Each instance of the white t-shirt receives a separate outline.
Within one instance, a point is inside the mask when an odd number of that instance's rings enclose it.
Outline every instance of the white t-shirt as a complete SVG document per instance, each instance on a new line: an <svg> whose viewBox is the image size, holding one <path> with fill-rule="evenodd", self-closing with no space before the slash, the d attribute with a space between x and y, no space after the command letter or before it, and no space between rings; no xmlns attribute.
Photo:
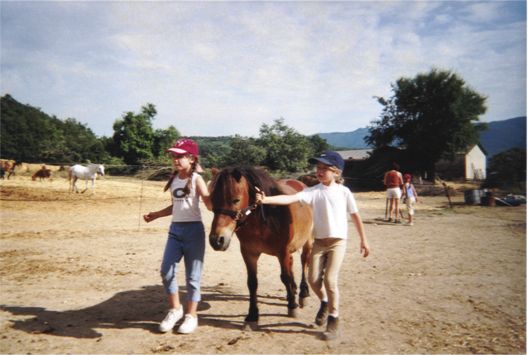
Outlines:
<svg viewBox="0 0 529 355"><path fill-rule="evenodd" d="M325 185L321 184L306 188L297 194L299 201L312 206L313 211L314 225L314 236L316 239L329 238L327 237L344 239L348 239L348 214L357 213L358 209L353 194L346 186L337 183L333 183L329 186Z"/></svg>
<svg viewBox="0 0 529 355"><path fill-rule="evenodd" d="M188 179L180 179L177 175L173 180L171 184L171 192L173 205L172 214L172 222L189 222L202 221L201 212L199 206L199 196L196 191L196 182L199 175L195 173L192 173L190 192L186 197L183 190L187 183Z"/></svg>

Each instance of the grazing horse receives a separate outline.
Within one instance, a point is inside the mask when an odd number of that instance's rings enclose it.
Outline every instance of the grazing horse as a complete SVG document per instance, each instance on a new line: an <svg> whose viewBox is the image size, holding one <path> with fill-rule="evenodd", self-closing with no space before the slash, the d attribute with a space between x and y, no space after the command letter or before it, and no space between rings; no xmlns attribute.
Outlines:
<svg viewBox="0 0 529 355"><path fill-rule="evenodd" d="M77 179L85 179L85 190L82 191L83 194L87 189L88 180L90 179L92 182L92 193L95 193L95 181L97 174L104 175L104 166L99 164L90 164L86 167L81 165L75 165L69 168L70 192L79 192L77 188L76 183Z"/></svg>
<svg viewBox="0 0 529 355"><path fill-rule="evenodd" d="M310 294L305 275L312 246L312 208L298 203L287 206L259 205L255 203L256 186L268 196L282 194L292 194L303 189L304 185L298 180L274 180L264 171L252 168L226 168L215 176L210 187L214 216L209 237L210 245L216 250L225 251L229 246L231 237L236 234L240 243L240 250L247 269L247 284L250 294L248 314L245 319L245 329L253 329L257 326L259 315L257 304L257 266L259 257L263 253L278 257L281 269L280 279L286 287L289 316L295 317L297 308L296 297L297 286L293 274L293 259L291 254L302 248L301 260L302 266L302 275L299 298L300 306L303 307L305 298Z"/></svg>
<svg viewBox="0 0 529 355"><path fill-rule="evenodd" d="M52 174L51 170L46 168L46 167L47 166L43 165L40 170L36 171L32 176L32 180L35 181L36 181L37 177L41 182L44 179L49 178L51 181Z"/></svg>

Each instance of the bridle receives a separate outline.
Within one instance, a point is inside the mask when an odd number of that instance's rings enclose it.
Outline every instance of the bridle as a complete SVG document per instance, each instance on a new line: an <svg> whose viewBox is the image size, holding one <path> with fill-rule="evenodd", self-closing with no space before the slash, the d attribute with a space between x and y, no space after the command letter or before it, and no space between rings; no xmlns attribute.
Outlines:
<svg viewBox="0 0 529 355"><path fill-rule="evenodd" d="M213 213L218 214L225 215L231 217L236 223L236 227L233 232L235 232L245 225L247 219L252 212L258 208L260 204L255 202L242 209L237 210L233 210L220 208L213 208ZM264 222L266 219L265 212L263 206L261 206L261 216ZM261 191L253 184L249 184L249 188L255 191Z"/></svg>
<svg viewBox="0 0 529 355"><path fill-rule="evenodd" d="M219 214L226 215L232 218L236 222L236 226L235 231L241 228L245 223L248 217L260 204L255 203L244 208L239 210L219 209L213 209L214 214ZM263 209L260 210L263 211ZM264 213L263 216L264 218Z"/></svg>

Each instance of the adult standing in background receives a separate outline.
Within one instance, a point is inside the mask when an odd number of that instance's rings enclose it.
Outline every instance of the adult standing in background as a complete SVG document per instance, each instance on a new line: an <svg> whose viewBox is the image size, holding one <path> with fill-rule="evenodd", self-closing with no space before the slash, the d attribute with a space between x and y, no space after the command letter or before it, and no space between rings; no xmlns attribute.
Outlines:
<svg viewBox="0 0 529 355"><path fill-rule="evenodd" d="M386 207L389 200L389 213L388 222L392 222L392 216L393 210L395 217L394 222L399 224L399 209L398 204L402 194L401 188L403 184L403 180L402 175L399 171L400 167L397 163L393 162L392 165L392 169L386 172L384 176L384 184L386 188Z"/></svg>

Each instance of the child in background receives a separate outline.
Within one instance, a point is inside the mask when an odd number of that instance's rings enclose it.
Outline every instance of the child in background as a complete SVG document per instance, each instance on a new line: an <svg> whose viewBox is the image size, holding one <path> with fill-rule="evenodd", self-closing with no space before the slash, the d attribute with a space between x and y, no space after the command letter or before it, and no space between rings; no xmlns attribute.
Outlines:
<svg viewBox="0 0 529 355"><path fill-rule="evenodd" d="M286 205L298 202L311 205L313 212L315 240L309 265L309 283L321 302L315 321L318 326L327 323L327 329L323 334L323 339L328 340L334 339L338 336L339 320L339 303L338 276L345 254L348 235L348 214L350 214L360 238L360 252L366 258L369 254L369 247L365 235L363 224L353 195L350 190L341 183L343 180L341 176L344 166L344 161L337 152L328 151L318 157L310 159L309 162L316 163L316 174L319 184L309 187L293 195L287 195L265 196L263 192L258 192L256 198L258 203L282 205Z"/></svg>
<svg viewBox="0 0 529 355"><path fill-rule="evenodd" d="M146 222L150 222L158 218L172 215L172 220L161 266L161 276L168 298L170 308L165 318L158 327L161 332L167 332L173 329L176 324L184 315L184 311L179 299L177 275L180 260L184 258L187 294L186 314L183 322L177 331L184 334L191 333L198 327L197 306L201 298L200 287L205 250L205 231L199 206L199 195L210 211L211 205L209 199L209 193L204 180L198 172L203 171L198 163L198 146L192 139L180 139L167 151L171 153L175 172L166 185L164 191L170 188L172 199L172 205L155 212L150 212L142 217Z"/></svg>
<svg viewBox="0 0 529 355"><path fill-rule="evenodd" d="M414 205L418 200L418 196L413 184L411 182L412 178L412 174L404 174L404 184L402 189L403 201L406 205L408 213L408 225L413 226L413 217L415 212L414 209Z"/></svg>

